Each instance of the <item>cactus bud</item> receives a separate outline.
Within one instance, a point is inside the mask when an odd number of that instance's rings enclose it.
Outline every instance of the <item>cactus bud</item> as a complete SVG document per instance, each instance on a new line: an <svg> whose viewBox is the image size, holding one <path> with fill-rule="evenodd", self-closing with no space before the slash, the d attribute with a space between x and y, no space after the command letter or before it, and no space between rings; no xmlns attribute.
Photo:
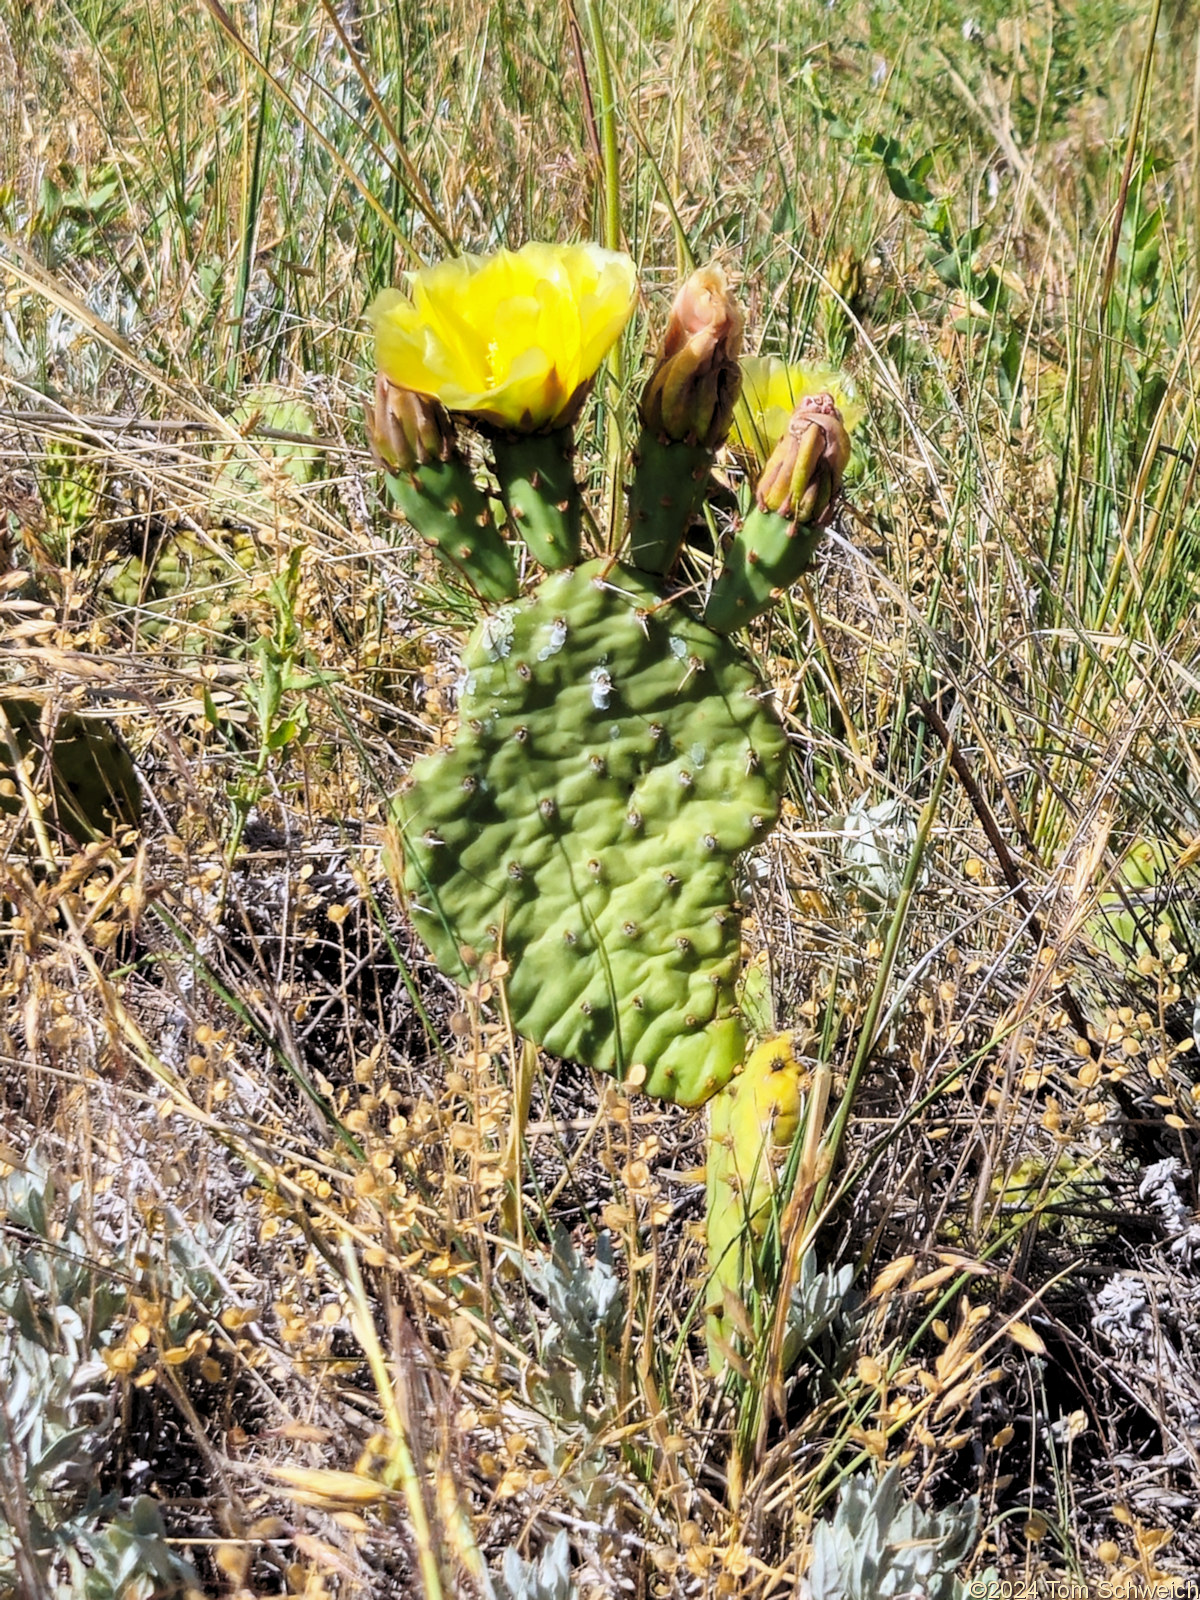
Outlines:
<svg viewBox="0 0 1200 1600"><path fill-rule="evenodd" d="M764 467L755 495L761 511L774 511L793 522L808 525L825 521L839 490L852 445L832 397L825 393L803 399L795 410L785 432Z"/></svg>
<svg viewBox="0 0 1200 1600"><path fill-rule="evenodd" d="M848 305L853 308L862 295L865 283L862 263L851 249L846 247L830 263L827 273L829 284L836 294Z"/></svg>
<svg viewBox="0 0 1200 1600"><path fill-rule="evenodd" d="M743 330L743 316L730 295L723 270L715 265L695 271L677 293L658 360L643 394L640 409L642 430L634 455L636 469L630 495L631 557L638 569L660 575L672 570L688 527L703 502L709 483L713 456L729 432L742 381L738 358Z"/></svg>
<svg viewBox="0 0 1200 1600"><path fill-rule="evenodd" d="M822 393L804 398L796 407L784 433L765 464L756 492L756 503L735 536L705 610L705 622L717 633L727 633L752 620L769 608L775 590L786 588L809 567L832 510L850 454L850 440L832 396Z"/></svg>
<svg viewBox="0 0 1200 1600"><path fill-rule="evenodd" d="M453 425L443 406L436 400L394 384L381 372L376 372L372 405L367 409L365 420L368 441L374 461L381 470L410 473L417 467L435 461L447 461L455 451Z"/></svg>
<svg viewBox="0 0 1200 1600"><path fill-rule="evenodd" d="M695 271L680 289L673 304L661 352L641 401L641 421L661 439L696 444L709 451L719 448L728 432L742 380L738 363L744 318L729 292L724 271L715 264Z"/></svg>
<svg viewBox="0 0 1200 1600"><path fill-rule="evenodd" d="M392 383L381 371L376 373L372 403L366 409L366 432L374 462L386 475L388 492L405 519L435 551L439 559L485 599L497 601L512 599L519 590L513 558L495 526L488 501L474 480L470 466L458 450L452 419L438 400Z"/></svg>

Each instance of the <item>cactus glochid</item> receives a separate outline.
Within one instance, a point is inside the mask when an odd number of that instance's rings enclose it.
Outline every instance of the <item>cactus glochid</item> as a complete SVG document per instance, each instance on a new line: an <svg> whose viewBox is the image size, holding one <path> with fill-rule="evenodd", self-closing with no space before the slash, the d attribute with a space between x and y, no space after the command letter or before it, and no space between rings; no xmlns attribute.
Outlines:
<svg viewBox="0 0 1200 1600"><path fill-rule="evenodd" d="M530 246L483 260L471 257L413 274L410 299L390 290L373 307L379 375L367 429L401 513L491 608L464 647L456 734L449 745L416 761L392 811L399 848L389 859L416 926L444 972L469 982L489 956L504 958L507 1009L514 1028L538 1044L687 1104L702 1103L731 1078L746 1056L746 1032L735 1003L741 920L733 872L738 854L764 840L780 814L787 740L757 671L724 635L765 608L775 585L789 583L831 514L849 447L830 397L810 397L792 419L783 462L767 464L781 485L761 507L781 552L735 542L713 596L728 595L713 615L696 616L669 585L684 533L707 488L712 462L730 427L739 389L742 320L718 268L695 273L677 297L661 354L646 389L629 506L632 565L583 556L580 492L573 473L571 428L598 368L633 309L633 263L592 246ZM551 574L518 599L514 567L456 439L454 412L482 432L510 531Z"/></svg>

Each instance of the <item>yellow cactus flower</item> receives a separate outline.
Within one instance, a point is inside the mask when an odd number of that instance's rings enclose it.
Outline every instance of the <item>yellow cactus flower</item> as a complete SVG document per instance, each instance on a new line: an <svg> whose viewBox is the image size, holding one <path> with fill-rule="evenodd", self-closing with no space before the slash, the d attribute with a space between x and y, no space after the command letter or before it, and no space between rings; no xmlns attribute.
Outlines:
<svg viewBox="0 0 1200 1600"><path fill-rule="evenodd" d="M463 255L413 273L408 278L409 294L387 289L376 298L369 313L375 329L377 366L394 385L436 398L446 407L511 432L530 433L567 426L573 421L599 367L627 323L636 297L636 271L630 257L588 243L569 245L530 242L516 252L505 249L486 257Z"/></svg>
<svg viewBox="0 0 1200 1600"><path fill-rule="evenodd" d="M742 362L742 393L733 413L732 445L741 452L763 465L784 435L795 410L802 401L823 393L831 395L847 432L852 434L866 412L851 378L834 368L803 362L789 364L777 357L743 357Z"/></svg>

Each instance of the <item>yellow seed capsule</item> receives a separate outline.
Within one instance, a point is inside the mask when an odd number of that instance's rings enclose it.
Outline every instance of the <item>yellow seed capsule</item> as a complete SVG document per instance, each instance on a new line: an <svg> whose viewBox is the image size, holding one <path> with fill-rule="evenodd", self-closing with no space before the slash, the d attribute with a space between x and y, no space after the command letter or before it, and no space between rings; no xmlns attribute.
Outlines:
<svg viewBox="0 0 1200 1600"><path fill-rule="evenodd" d="M387 1497L388 1492L384 1485L375 1480L355 1473L330 1469L310 1469L282 1466L269 1469L271 1476L291 1491L293 1497L307 1504L369 1505Z"/></svg>

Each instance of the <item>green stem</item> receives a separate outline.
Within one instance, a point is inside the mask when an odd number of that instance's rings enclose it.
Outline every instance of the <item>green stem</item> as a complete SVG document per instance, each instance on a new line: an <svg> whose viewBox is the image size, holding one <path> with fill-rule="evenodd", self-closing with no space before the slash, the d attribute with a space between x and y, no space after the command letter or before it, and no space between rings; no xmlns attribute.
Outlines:
<svg viewBox="0 0 1200 1600"><path fill-rule="evenodd" d="M353 1331L362 1349L373 1379L387 1429L390 1454L383 1478L389 1488L399 1487L403 1492L408 1510L425 1600L442 1600L444 1588L427 1505L422 1474L418 1470L405 1424L405 1419L373 1321L356 1253L349 1239L342 1248L346 1280L353 1306L351 1317Z"/></svg>
<svg viewBox="0 0 1200 1600"><path fill-rule="evenodd" d="M620 171L612 71L605 38L598 14L597 0L584 0L584 8L596 69L599 94L598 118L601 144L604 193L604 244L607 249L619 251L621 247L620 204Z"/></svg>
<svg viewBox="0 0 1200 1600"><path fill-rule="evenodd" d="M805 1236L811 1237L825 1202L862 1075L875 1047L877 1027L933 823L950 768L950 752L944 757L918 825L917 836L906 869L896 907L889 926L883 954L846 1084L824 1146L825 1172L815 1187Z"/></svg>
<svg viewBox="0 0 1200 1600"><path fill-rule="evenodd" d="M611 63L599 13L599 0L584 0L584 10L592 52L595 60L599 103L596 115L599 126L603 189L603 242L607 249L618 253L622 248L620 159L617 133L615 91ZM623 519L621 487L624 440L619 418L606 406L604 416L604 455L608 485L608 526L605 547L610 554L614 552L621 536ZM621 344L617 341L604 364L618 394L624 378Z"/></svg>

